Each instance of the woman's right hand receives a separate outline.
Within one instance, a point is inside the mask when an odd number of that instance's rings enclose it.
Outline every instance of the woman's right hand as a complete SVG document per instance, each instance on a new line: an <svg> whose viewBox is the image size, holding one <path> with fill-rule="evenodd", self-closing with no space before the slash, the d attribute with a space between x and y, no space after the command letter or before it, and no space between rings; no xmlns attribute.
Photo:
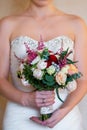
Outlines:
<svg viewBox="0 0 87 130"><path fill-rule="evenodd" d="M29 106L27 107L31 106L29 107L35 107L39 108L44 106L48 106L53 104L55 99L55 95L54 91L32 91L34 92L24 93L23 94L21 100L22 105L25 106Z"/></svg>

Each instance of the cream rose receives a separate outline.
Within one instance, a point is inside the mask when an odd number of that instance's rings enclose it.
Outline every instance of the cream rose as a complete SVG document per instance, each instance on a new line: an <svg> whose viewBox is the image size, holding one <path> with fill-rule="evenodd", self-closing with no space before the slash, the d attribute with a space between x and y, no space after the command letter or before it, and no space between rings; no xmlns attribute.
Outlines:
<svg viewBox="0 0 87 130"><path fill-rule="evenodd" d="M55 73L55 68L52 64L48 69L47 67L47 72L49 75L53 75L51 74Z"/></svg>
<svg viewBox="0 0 87 130"><path fill-rule="evenodd" d="M56 76L56 82L60 85L65 85L66 79L67 79L67 75L61 71L57 73Z"/></svg>

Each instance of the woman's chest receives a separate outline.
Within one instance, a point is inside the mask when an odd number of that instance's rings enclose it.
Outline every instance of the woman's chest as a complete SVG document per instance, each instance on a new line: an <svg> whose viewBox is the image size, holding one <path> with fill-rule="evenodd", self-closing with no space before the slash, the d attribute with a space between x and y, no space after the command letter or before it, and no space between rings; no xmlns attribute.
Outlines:
<svg viewBox="0 0 87 130"><path fill-rule="evenodd" d="M51 20L47 21L49 20L38 21L34 20L36 21L32 20L23 22L17 25L17 26L13 32L11 38L12 39L14 39L16 37L22 35L20 36L25 36L25 35L37 40L38 42L40 38L40 35L42 35L43 40L46 41L47 41L54 38L55 37L62 35L64 35L69 36L73 41L74 39L74 35L71 28L68 23L60 20L53 19Z"/></svg>

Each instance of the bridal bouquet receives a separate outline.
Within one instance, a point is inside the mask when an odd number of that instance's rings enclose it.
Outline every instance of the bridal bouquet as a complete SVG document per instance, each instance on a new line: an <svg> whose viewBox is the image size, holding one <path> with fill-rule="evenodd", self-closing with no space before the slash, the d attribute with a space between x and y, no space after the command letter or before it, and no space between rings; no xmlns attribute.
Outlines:
<svg viewBox="0 0 87 130"><path fill-rule="evenodd" d="M26 58L22 59L17 58L20 60L19 68L17 72L17 75L20 79L23 85L27 87L27 86L32 85L35 89L40 91L43 90L53 90L55 89L59 100L63 102L61 98L60 99L59 91L58 93L59 88L62 89L67 88L70 92L76 89L76 85L72 85L72 82L81 77L82 74L78 71L78 69L75 65L76 62L73 61L68 58L68 56L73 52L68 50L70 49L68 48L65 50L62 49L64 48L59 48L61 49L57 51L59 52L54 53L44 46L44 45L43 41L40 41L36 50L31 50L27 43L24 43L26 48L27 55ZM43 112L41 114L41 120L44 120L48 118L52 114L48 112L44 114ZM45 111L46 110L46 106L45 109L44 107L40 109L44 109L42 111Z"/></svg>

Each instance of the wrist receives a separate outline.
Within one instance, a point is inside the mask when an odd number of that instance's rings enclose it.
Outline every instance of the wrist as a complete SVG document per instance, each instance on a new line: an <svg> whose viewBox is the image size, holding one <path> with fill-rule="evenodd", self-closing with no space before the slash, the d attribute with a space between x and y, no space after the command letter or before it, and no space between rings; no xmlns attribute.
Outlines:
<svg viewBox="0 0 87 130"><path fill-rule="evenodd" d="M22 92L21 98L20 102L21 100L21 105L24 106L29 106L30 104L29 98L30 100L29 96L30 94L26 92Z"/></svg>
<svg viewBox="0 0 87 130"><path fill-rule="evenodd" d="M66 114L70 112L72 108L69 106L62 105L60 108L63 112L64 110L64 114L65 112Z"/></svg>

